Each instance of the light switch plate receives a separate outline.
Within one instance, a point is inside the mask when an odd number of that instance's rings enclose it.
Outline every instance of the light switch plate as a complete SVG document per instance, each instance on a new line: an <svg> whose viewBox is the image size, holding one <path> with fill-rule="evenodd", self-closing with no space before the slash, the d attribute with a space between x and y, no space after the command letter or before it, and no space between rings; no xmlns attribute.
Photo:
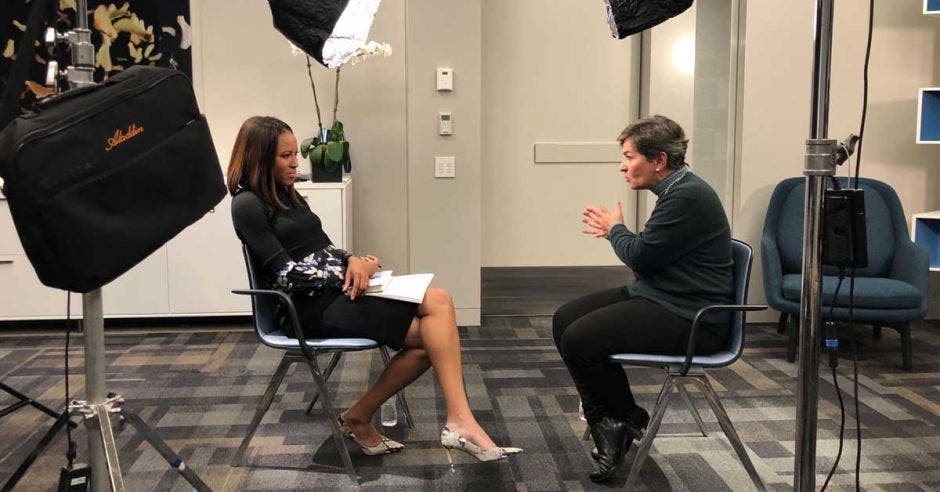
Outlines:
<svg viewBox="0 0 940 492"><path fill-rule="evenodd" d="M455 178L455 156L435 156L435 178Z"/></svg>

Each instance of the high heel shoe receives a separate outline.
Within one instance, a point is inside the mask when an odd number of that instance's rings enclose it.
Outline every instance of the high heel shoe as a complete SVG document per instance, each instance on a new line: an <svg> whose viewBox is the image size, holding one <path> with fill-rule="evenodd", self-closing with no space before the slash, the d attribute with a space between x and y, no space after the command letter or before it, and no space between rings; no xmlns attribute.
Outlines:
<svg viewBox="0 0 940 492"><path fill-rule="evenodd" d="M499 460L504 459L510 455L519 453L523 451L521 448L509 447L496 447L484 450L458 433L445 426L441 432L441 444L447 452L449 462L453 467L453 462L450 452L451 448L463 451L469 454L478 460L484 462Z"/></svg>
<svg viewBox="0 0 940 492"><path fill-rule="evenodd" d="M374 456L395 453L401 451L405 446L398 442L383 436L381 441L374 446L370 446L366 445L357 439L355 435L341 416L338 419L341 430L345 436L353 441L359 447L363 454L370 456Z"/></svg>

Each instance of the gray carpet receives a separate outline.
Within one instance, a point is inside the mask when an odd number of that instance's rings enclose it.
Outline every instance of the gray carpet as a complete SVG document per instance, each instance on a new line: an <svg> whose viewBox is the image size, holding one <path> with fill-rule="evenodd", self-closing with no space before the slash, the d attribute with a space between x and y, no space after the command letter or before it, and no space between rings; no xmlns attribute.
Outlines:
<svg viewBox="0 0 940 492"><path fill-rule="evenodd" d="M298 367L290 374L255 437L244 467L227 466L280 358L278 351L259 345L251 331L189 330L152 334L110 333L107 339L109 390L119 392L214 490L323 490L351 488L321 414L303 414L314 390L309 374ZM486 317L482 327L461 328L467 389L478 418L497 442L525 448L525 453L502 463L478 463L461 454L453 472L437 440L445 412L430 372L405 391L417 424L407 430L402 421L387 434L406 443L405 452L383 457L366 457L353 449L353 462L362 476L364 488L444 490L574 490L623 487L628 465L606 487L596 486L586 478L591 469L590 443L580 440L585 424L577 419L578 395L552 344L549 317ZM886 329L884 339L875 342L867 329L857 329L865 359L859 363L864 441L861 482L864 490L939 490L940 484L940 329L936 322L915 329L914 373L901 371L898 336ZM788 490L792 485L797 365L785 362L786 338L767 325L750 328L744 358L728 368L710 371L711 379L762 477L771 490ZM695 427L688 411L676 404L666 415L660 433L685 436L657 438L641 476L643 490L751 490L751 483L700 396L693 392L710 437L692 437ZM0 374L2 381L60 409L63 396L63 339L60 335L15 334L0 336ZM122 468L128 490L189 490L185 482L129 427L117 433ZM0 419L0 477L7 477L51 423L51 419L28 407ZM839 408L829 374L825 372L820 388L817 488L837 453ZM338 407L347 407L381 368L378 351L347 355L333 378ZM64 433L43 454L21 483L20 490L54 490L65 447ZM661 371L631 368L628 373L640 403L649 408L663 379ZM849 417L845 453L830 490L854 489L854 418ZM82 392L80 339L72 349L72 392ZM842 389L850 388L851 364L843 360L839 370ZM85 431L74 432L84 457ZM13 401L3 395L0 406Z"/></svg>

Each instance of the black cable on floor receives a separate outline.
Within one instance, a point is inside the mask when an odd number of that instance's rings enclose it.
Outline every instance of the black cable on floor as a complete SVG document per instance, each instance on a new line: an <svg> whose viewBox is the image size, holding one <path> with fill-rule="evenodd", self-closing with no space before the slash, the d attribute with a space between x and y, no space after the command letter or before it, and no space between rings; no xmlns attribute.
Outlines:
<svg viewBox="0 0 940 492"><path fill-rule="evenodd" d="M841 458L844 440L845 418L846 414L845 412L844 403L838 383L836 372L836 369L833 365L832 372L833 380L838 399L841 415L839 435L839 445L835 461L822 487L820 492L825 491L834 473Z"/></svg>
<svg viewBox="0 0 940 492"><path fill-rule="evenodd" d="M836 391L839 403L841 416L840 421L839 444L837 455L824 483L820 492L825 491L840 462L842 454L844 442L844 432L846 416L843 399L838 384L835 359L838 355L830 356L830 366L832 370L833 381ZM844 266L839 268L839 277L830 307L829 320L827 323L831 323L834 316L834 309L845 274ZM834 340L825 339L829 351L838 350L838 337L836 333Z"/></svg>
<svg viewBox="0 0 940 492"><path fill-rule="evenodd" d="M69 371L69 352L70 346L71 320L70 303L71 297L71 293L67 291L67 311L66 326L65 349L65 407L63 412L68 413L70 401ZM71 425L66 421L67 445L67 450L66 454L68 467L72 468L77 453L76 446L71 433Z"/></svg>

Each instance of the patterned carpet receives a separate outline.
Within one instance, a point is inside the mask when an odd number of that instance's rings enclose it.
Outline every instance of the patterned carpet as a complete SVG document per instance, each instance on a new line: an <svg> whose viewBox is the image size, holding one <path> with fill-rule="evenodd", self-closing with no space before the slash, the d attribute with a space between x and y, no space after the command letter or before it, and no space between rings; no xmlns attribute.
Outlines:
<svg viewBox="0 0 940 492"><path fill-rule="evenodd" d="M110 333L107 339L109 391L118 392L214 490L322 490L351 488L322 417L303 414L314 389L309 374L298 367L288 376L256 436L246 460L250 467L230 468L228 464L279 361L279 352L259 345L251 331L201 328L152 334ZM416 421L415 429L406 429L402 422L387 433L408 445L404 452L383 457L365 457L355 449L352 454L364 488L443 490L570 490L623 488L628 466L606 487L594 485L586 478L591 469L590 442L580 440L585 425L577 418L578 395L551 342L549 317L486 317L482 327L461 328L466 384L476 415L497 442L525 448L525 453L505 463L477 463L461 454L453 472L437 440L445 412L430 372L405 391ZM864 359L859 364L863 432L862 483L864 490L939 490L940 478L940 325L934 322L914 330L914 373L902 372L897 334L887 329L882 340L874 341L869 329L857 328ZM771 490L787 490L792 486L796 375L798 367L785 361L785 338L768 325L749 328L745 357L727 369L709 371L714 385L752 457L759 474ZM643 490L751 490L753 486L701 397L693 392L710 437L695 437L692 416L679 404L667 413L659 434L685 433L684 437L658 437L641 476ZM0 375L3 381L58 409L64 393L62 336L7 333L0 338ZM187 484L129 427L116 433L127 490L189 490ZM0 476L5 480L51 423L51 419L28 407L0 419ZM820 388L817 488L822 484L837 450L839 408L829 372L824 370ZM338 406L345 409L381 368L377 350L346 356L333 377ZM19 485L21 490L54 490L65 447L64 432L51 444ZM845 454L829 490L854 489L854 418L848 418ZM632 369L628 372L640 402L649 408L662 380L662 372L649 369ZM72 351L72 392L82 391L80 338ZM851 363L843 360L839 368L841 388L851 388ZM75 433L83 458L85 435L83 427ZM13 401L3 395L0 406Z"/></svg>

